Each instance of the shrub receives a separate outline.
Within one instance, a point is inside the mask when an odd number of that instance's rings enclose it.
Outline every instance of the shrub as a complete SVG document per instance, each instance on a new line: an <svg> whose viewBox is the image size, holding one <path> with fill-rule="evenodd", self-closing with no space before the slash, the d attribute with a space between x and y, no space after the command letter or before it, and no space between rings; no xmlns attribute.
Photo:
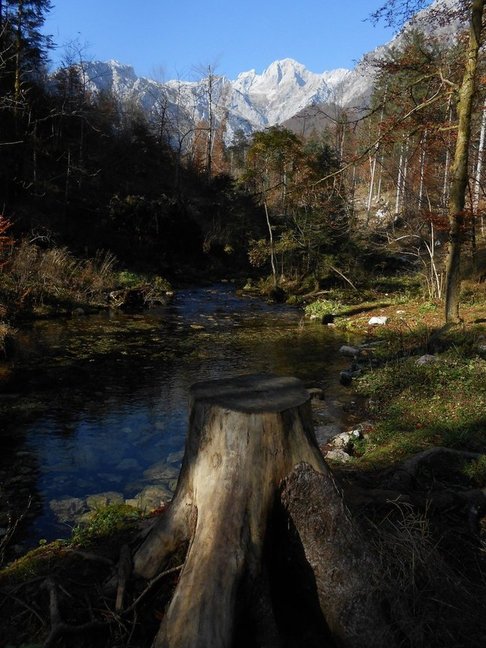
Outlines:
<svg viewBox="0 0 486 648"><path fill-rule="evenodd" d="M305 314L312 319L320 319L327 315L338 315L342 313L344 309L343 305L340 302L332 300L318 300L308 304L305 308Z"/></svg>
<svg viewBox="0 0 486 648"><path fill-rule="evenodd" d="M11 292L10 299L21 305L27 302L35 306L45 302L72 301L84 303L95 302L103 298L103 293L113 287L115 283L114 271L116 259L110 252L98 251L93 259L76 259L66 247L52 247L45 250L24 239L19 245L12 256L9 266L9 271L3 274L3 290Z"/></svg>

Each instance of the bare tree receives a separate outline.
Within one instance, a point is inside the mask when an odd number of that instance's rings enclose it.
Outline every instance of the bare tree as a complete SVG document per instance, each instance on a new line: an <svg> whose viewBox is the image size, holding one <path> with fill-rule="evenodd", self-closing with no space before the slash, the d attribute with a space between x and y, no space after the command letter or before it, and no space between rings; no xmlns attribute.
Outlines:
<svg viewBox="0 0 486 648"><path fill-rule="evenodd" d="M473 99L477 84L477 73L479 49L481 44L483 15L485 6L485 0L472 0L469 21L469 39L466 55L466 60L463 78L459 93L459 97L457 109L458 117L458 131L453 164L449 203L449 250L446 268L446 294L445 313L446 323L460 321L459 312L461 277L461 252L463 239L464 219L464 211L468 179L468 172L469 152L471 136L471 122Z"/></svg>

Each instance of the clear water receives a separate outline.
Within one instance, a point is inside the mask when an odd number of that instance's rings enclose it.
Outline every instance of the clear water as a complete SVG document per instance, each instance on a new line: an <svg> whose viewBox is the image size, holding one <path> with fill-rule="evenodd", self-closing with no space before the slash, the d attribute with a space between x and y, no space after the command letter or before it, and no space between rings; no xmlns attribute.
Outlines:
<svg viewBox="0 0 486 648"><path fill-rule="evenodd" d="M36 544L40 538L50 539L67 536L75 522L74 518L61 520L54 512L51 502L68 498L84 499L90 495L111 491L126 499L133 498L146 487L156 484L173 491L181 461L188 418L187 403L189 386L196 381L245 373L268 371L300 377L307 385L325 386L328 400L344 396L336 376L344 363L336 351L343 342L342 336L318 324L304 323L301 311L283 306L272 306L256 299L237 297L229 283L212 287L181 290L170 305L144 315L115 314L58 321L38 322L22 334L13 364L4 368L6 393L0 403L3 449L0 466L4 480L12 482L9 466L19 467L19 458L25 456L30 466L18 480L20 492L32 494L36 506L27 530L26 546Z"/></svg>

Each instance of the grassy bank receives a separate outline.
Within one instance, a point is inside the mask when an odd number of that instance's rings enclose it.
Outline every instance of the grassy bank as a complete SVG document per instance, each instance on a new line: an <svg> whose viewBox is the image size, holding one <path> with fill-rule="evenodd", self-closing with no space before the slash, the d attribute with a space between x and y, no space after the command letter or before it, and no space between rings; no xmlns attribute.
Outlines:
<svg viewBox="0 0 486 648"><path fill-rule="evenodd" d="M373 420L373 430L359 448L357 463L361 466L385 466L432 446L443 446L481 452L486 450L486 285L466 281L463 286L461 315L464 321L459 326L443 327L443 303L424 298L420 291L420 285L413 277L403 278L377 278L373 285L362 291L340 290L327 291L305 307L307 317L325 321L331 316L333 320L331 325L344 330L351 330L362 337L364 343L373 343L371 349L358 360L363 373L352 385L367 407L364 416ZM371 325L370 320L377 317L384 318L385 324L381 326Z"/></svg>
<svg viewBox="0 0 486 648"><path fill-rule="evenodd" d="M34 243L24 240L16 246L0 268L0 348L5 352L9 339L15 335L15 326L24 320L47 317L82 315L110 308L143 309L157 303L165 302L172 289L170 283L160 276L144 274L119 269L116 258L109 252L100 251L92 258L78 258L65 247L41 247Z"/></svg>
<svg viewBox="0 0 486 648"><path fill-rule="evenodd" d="M333 326L358 333L367 348L357 359L363 371L351 384L363 406L362 417L370 422L364 438L354 441L354 454L349 464L332 463L337 486L342 490L346 508L363 526L365 540L379 558L380 571L372 577L385 598L395 626L403 632L403 644L415 648L478 648L484 644L484 624L478 612L486 599L485 567L486 523L483 490L486 483L486 302L477 290L470 302L464 299L464 325L443 329L440 303L425 301L409 287L392 291L390 283L362 293L360 304L352 291L328 292L306 310L309 316L334 315ZM48 617L49 603L57 597L62 605L62 618L70 630L88 624L89 630L77 637L77 646L149 646L184 559L179 555L154 586L130 581L125 614L115 611L115 593L105 590L119 568L124 543L134 549L140 541L139 532L146 523L132 508L112 507L98 512L85 526L76 527L72 540L41 547L0 572L0 590L7 594L4 610L12 621L7 638L13 644L42 645L54 625ZM369 318L379 315L388 318L384 326L370 326ZM123 273L125 287L139 280L135 276ZM70 645L71 635L58 639L58 645ZM90 626L94 619L100 627ZM376 647L383 648L378 637Z"/></svg>
<svg viewBox="0 0 486 648"><path fill-rule="evenodd" d="M474 325L465 330L446 332L436 339L431 329L423 327L406 332L402 330L384 333L381 337L383 343L375 355L378 366L366 372L356 382L357 392L367 400L368 412L375 420L375 427L367 442L363 445L361 462L386 464L403 458L432 446L442 446L481 452L486 451L486 342L484 326Z"/></svg>

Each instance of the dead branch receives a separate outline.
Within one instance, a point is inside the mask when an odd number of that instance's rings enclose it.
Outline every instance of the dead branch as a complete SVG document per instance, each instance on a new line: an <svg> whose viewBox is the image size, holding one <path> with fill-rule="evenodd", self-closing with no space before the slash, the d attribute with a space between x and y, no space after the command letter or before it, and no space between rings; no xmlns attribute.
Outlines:
<svg viewBox="0 0 486 648"><path fill-rule="evenodd" d="M75 625L68 624L63 621L60 612L59 603L59 599L57 591L57 586L53 579L47 578L43 586L49 592L49 610L51 626L51 630L44 644L44 648L48 648L54 644L58 638L64 635L80 634L106 626L106 622L95 620L90 621L83 624Z"/></svg>

